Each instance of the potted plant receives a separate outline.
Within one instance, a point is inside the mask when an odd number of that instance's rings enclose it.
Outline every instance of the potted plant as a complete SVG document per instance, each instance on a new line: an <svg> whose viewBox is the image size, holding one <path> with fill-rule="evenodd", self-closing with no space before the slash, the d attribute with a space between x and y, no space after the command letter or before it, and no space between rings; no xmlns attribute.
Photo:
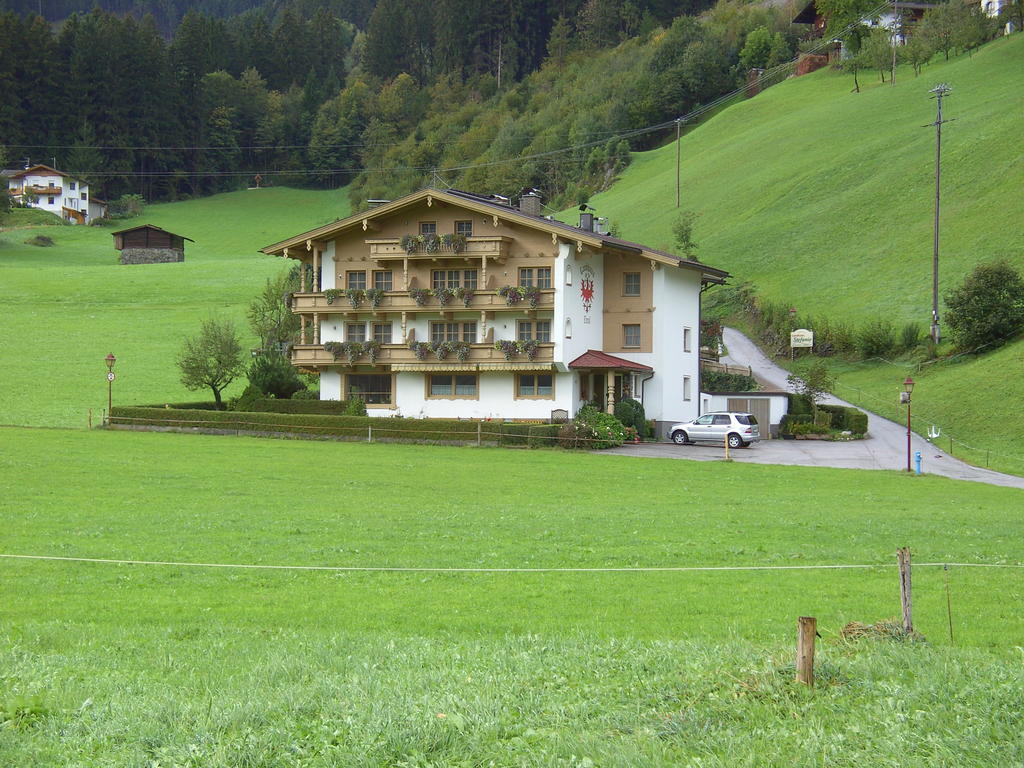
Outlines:
<svg viewBox="0 0 1024 768"><path fill-rule="evenodd" d="M409 295L418 306L424 306L430 294L429 290L422 288L414 288L409 291Z"/></svg>

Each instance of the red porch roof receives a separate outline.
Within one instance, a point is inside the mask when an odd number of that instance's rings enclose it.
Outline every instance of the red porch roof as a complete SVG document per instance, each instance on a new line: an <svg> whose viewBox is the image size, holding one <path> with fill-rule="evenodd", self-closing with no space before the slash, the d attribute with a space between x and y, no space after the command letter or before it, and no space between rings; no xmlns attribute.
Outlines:
<svg viewBox="0 0 1024 768"><path fill-rule="evenodd" d="M568 364L568 368L579 369L608 369L625 370L641 372L654 372L652 367L610 355L601 351L589 350Z"/></svg>

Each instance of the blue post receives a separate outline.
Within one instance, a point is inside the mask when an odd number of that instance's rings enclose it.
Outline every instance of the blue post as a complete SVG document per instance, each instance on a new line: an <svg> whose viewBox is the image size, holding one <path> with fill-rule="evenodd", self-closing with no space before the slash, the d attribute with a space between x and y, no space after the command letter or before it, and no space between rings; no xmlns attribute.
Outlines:
<svg viewBox="0 0 1024 768"><path fill-rule="evenodd" d="M915 451L914 454L915 470L918 475L922 474L921 464L922 462L922 456L921 451Z"/></svg>

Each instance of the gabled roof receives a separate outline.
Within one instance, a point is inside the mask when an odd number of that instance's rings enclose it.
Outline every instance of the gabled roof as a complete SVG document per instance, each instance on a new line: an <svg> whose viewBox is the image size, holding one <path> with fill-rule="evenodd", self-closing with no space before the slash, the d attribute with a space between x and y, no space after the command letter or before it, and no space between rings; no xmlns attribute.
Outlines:
<svg viewBox="0 0 1024 768"><path fill-rule="evenodd" d="M652 367L618 357L596 350L589 350L568 364L569 369L605 369L626 370L640 372L654 372Z"/></svg>
<svg viewBox="0 0 1024 768"><path fill-rule="evenodd" d="M191 242L196 242L190 238L170 232L154 225L145 224L117 231L110 233L113 235L117 235L144 229L152 230L166 233L175 237L180 237L185 240L189 240Z"/></svg>
<svg viewBox="0 0 1024 768"><path fill-rule="evenodd" d="M556 220L527 214L506 204L495 202L493 198L473 194L455 189L442 190L428 187L372 209L345 218L264 247L260 252L271 255L282 255L286 249L304 247L308 241L332 238L347 230L362 226L364 222L388 216L404 208L429 198L451 203L482 214L494 216L595 248L609 248L620 251L628 251L663 264L691 269L701 272L703 281L723 283L730 273L692 260L683 259L673 254L636 243L582 229Z"/></svg>
<svg viewBox="0 0 1024 768"><path fill-rule="evenodd" d="M59 176L64 178L77 179L75 175L60 171L44 164L38 164L29 168L16 171L10 174L10 178L17 178L33 174L39 175L41 170L50 174ZM6 170L3 175L9 175Z"/></svg>

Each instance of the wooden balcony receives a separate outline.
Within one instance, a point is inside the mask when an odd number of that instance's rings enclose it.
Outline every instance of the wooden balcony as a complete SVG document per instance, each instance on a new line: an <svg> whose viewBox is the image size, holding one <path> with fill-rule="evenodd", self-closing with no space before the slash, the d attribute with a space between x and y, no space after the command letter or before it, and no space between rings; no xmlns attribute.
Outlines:
<svg viewBox="0 0 1024 768"><path fill-rule="evenodd" d="M24 191L31 195L58 195L62 194L62 188L53 186L27 185Z"/></svg>
<svg viewBox="0 0 1024 768"><path fill-rule="evenodd" d="M521 313L536 310L552 310L554 306L554 289L541 289L539 298L534 308L528 300L523 299L511 305L494 290L477 291L467 305L461 299L453 298L443 307L435 296L428 296L421 306L405 291L387 291L376 308L366 299L358 307L354 307L346 296L338 296L329 304L325 293L294 293L292 299L292 313L310 315L314 313L323 314L360 315L402 312L421 312L435 314L439 313L485 311L517 312Z"/></svg>
<svg viewBox="0 0 1024 768"><path fill-rule="evenodd" d="M429 260L460 258L472 259L483 258L503 259L507 257L512 238L499 236L476 236L467 238L463 249L457 252L450 246L439 244L437 251L427 252L424 245L419 245L410 253L401 247L401 240L397 238L366 239L366 243L370 250L370 257L375 260L400 260L404 259Z"/></svg>
<svg viewBox="0 0 1024 768"><path fill-rule="evenodd" d="M464 361L459 360L454 352L450 352L445 359L439 360L434 353L427 352L422 360L405 344L382 345L373 366L394 371L437 371L528 370L547 370L552 368L554 357L554 343L541 343L532 362L525 353L513 354L509 360L491 344L471 344L468 358ZM350 363L345 354L337 358L322 345L300 345L292 346L291 361L294 366L313 368L328 366L339 366L347 368L372 365L365 354Z"/></svg>

